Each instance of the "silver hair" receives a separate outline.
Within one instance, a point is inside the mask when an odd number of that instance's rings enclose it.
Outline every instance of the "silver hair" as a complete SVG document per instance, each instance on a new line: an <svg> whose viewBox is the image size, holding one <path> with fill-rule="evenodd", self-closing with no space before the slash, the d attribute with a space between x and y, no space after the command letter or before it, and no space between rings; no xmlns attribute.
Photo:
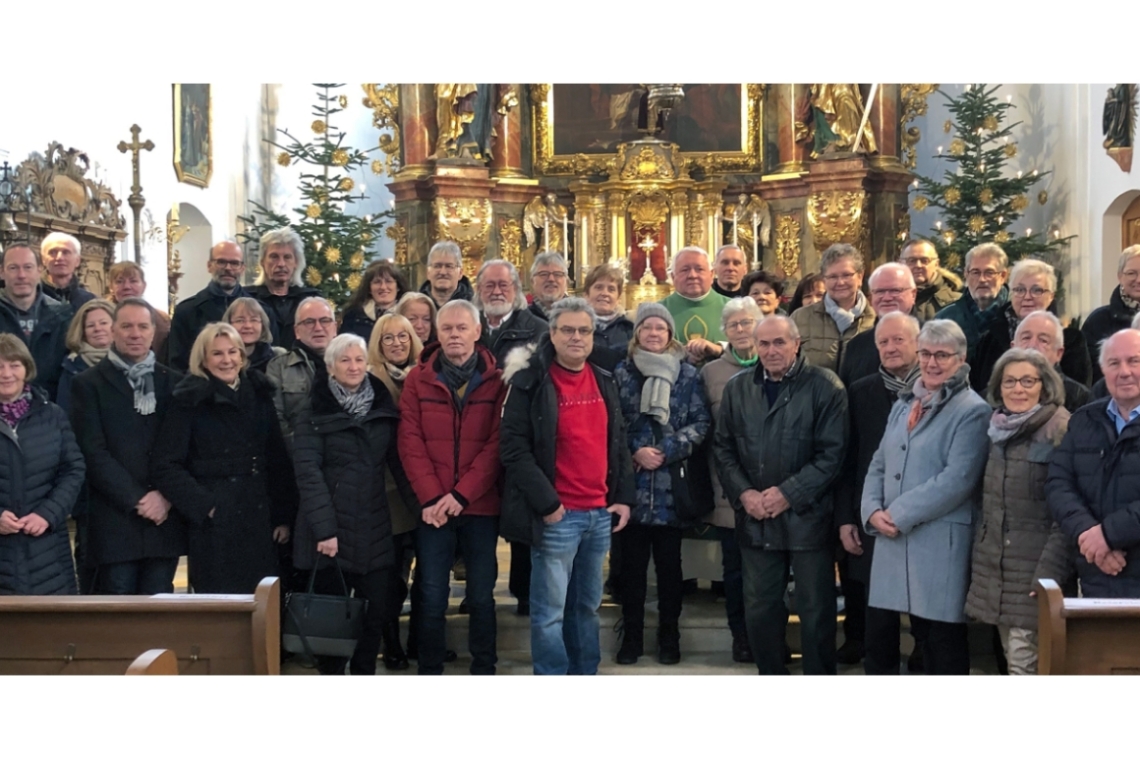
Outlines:
<svg viewBox="0 0 1140 760"><path fill-rule="evenodd" d="M1124 249L1120 256L1118 264L1118 276L1123 273L1126 265L1129 260L1138 256L1140 256L1140 245L1133 245Z"/></svg>
<svg viewBox="0 0 1140 760"><path fill-rule="evenodd" d="M81 253L81 243L77 238L67 233L57 231L49 234L42 241L40 247L41 256L46 254L53 247L59 244L65 245L78 255Z"/></svg>
<svg viewBox="0 0 1140 760"><path fill-rule="evenodd" d="M978 257L985 258L995 258L998 262L998 269L1003 272L1009 269L1009 261L1008 256L1004 250L996 243L982 243L970 249L966 254L964 267L967 271L971 266L973 260Z"/></svg>
<svg viewBox="0 0 1140 760"><path fill-rule="evenodd" d="M935 346L952 347L960 358L965 359L967 355L967 343L966 338L960 326L952 320L944 319L936 319L925 322L918 336L919 345L926 344Z"/></svg>
<svg viewBox="0 0 1140 760"><path fill-rule="evenodd" d="M738 245L730 244L726 244L717 249L715 256L713 258L714 262L718 260L723 252L727 250L738 250L747 263L747 256L744 251Z"/></svg>
<svg viewBox="0 0 1140 760"><path fill-rule="evenodd" d="M1140 331L1134 328L1130 328L1115 332L1100 342L1099 347L1099 358L1098 362L1102 370L1105 368L1107 353L1112 342L1120 336L1126 333L1130 333L1140 335Z"/></svg>
<svg viewBox="0 0 1140 760"><path fill-rule="evenodd" d="M479 310L470 302L459 298L448 302L439 308L436 317L436 326L439 330L439 326L445 313L456 309L465 310L472 319L475 325L481 325Z"/></svg>
<svg viewBox="0 0 1140 760"><path fill-rule="evenodd" d="M551 331L555 330L559 316L568 313L586 313L590 318L592 324L596 325L597 318L594 310L590 304L584 299L579 297L568 297L555 302L548 311L547 315Z"/></svg>
<svg viewBox="0 0 1140 760"><path fill-rule="evenodd" d="M346 352L349 347L355 346L361 349L363 356L367 359L368 353L367 344L361 336L351 333L343 333L331 339L324 351L323 356L327 367L331 370L342 355Z"/></svg>
<svg viewBox="0 0 1140 760"><path fill-rule="evenodd" d="M764 316L754 299L749 296L733 298L726 302L722 310L721 319L721 331L724 332L729 319L738 314L743 312L754 318L758 322L764 318Z"/></svg>
<svg viewBox="0 0 1140 760"><path fill-rule="evenodd" d="M327 309L331 315L335 316L335 309L329 300L319 296L310 296L301 300L297 307L295 314L308 304L314 302L319 303Z"/></svg>
<svg viewBox="0 0 1140 760"><path fill-rule="evenodd" d="M533 279L539 267L555 265L565 273L568 273L568 267L565 258L557 252L545 251L536 254L529 273L531 278Z"/></svg>
<svg viewBox="0 0 1140 760"><path fill-rule="evenodd" d="M827 248L822 254L820 262L820 274L825 274L828 269L843 258L851 258L853 264L857 273L862 273L865 269L863 256L855 246L847 243L835 243Z"/></svg>
<svg viewBox="0 0 1140 760"><path fill-rule="evenodd" d="M905 265L898 262L887 262L876 268L871 274L868 280L869 287L873 288L877 277L884 271L894 271L898 272L904 276L905 280L909 283L907 287L912 289L917 288L911 270Z"/></svg>
<svg viewBox="0 0 1140 760"><path fill-rule="evenodd" d="M453 241L444 240L437 242L430 248L427 259L428 266L432 263L435 258L445 255L451 256L455 260L457 267L462 267L462 253L460 247Z"/></svg>
<svg viewBox="0 0 1140 760"><path fill-rule="evenodd" d="M1044 318L1051 324L1054 334L1054 348L1062 348L1064 343L1063 326L1057 316L1046 310L1037 310L1026 315L1020 322L1015 332L1015 339L1017 334L1030 318Z"/></svg>
<svg viewBox="0 0 1140 760"><path fill-rule="evenodd" d="M289 226L270 230L263 234L259 242L260 257L259 259L260 271L254 283L256 287L262 285L266 282L265 260L268 248L274 245L287 245L292 249L297 265L291 279L291 284L298 287L302 287L302 274L306 267L306 259L304 253L304 243L299 234Z"/></svg>
<svg viewBox="0 0 1140 760"><path fill-rule="evenodd" d="M484 307L480 295L480 285L485 271L492 266L507 266L511 280L515 290L515 296L512 306L513 310L521 310L527 308L526 298L524 294L520 276L514 264L504 259L494 259L485 262L480 266L475 279L474 294L471 300L473 304L478 310L483 311Z"/></svg>
<svg viewBox="0 0 1140 760"><path fill-rule="evenodd" d="M891 322L900 321L904 322L907 326L912 338L917 338L920 333L921 327L917 319L909 314L901 312L890 312L880 316L877 323L874 327L876 336L880 327Z"/></svg>
<svg viewBox="0 0 1140 760"><path fill-rule="evenodd" d="M693 245L684 247L673 256L672 261L673 266L675 266L676 262L683 254L690 253L695 253L703 256L706 260L706 262L711 269L713 263L707 251L698 246Z"/></svg>
<svg viewBox="0 0 1140 760"><path fill-rule="evenodd" d="M1026 258L1017 262L1010 271L1009 284L1011 290L1022 277L1028 275L1044 275L1049 291L1055 294L1057 286L1057 278L1053 266L1040 260Z"/></svg>
<svg viewBox="0 0 1140 760"><path fill-rule="evenodd" d="M786 326L789 336L794 340L801 340L800 332L794 320L789 316L784 315L772 314L758 322L755 329L758 330L762 324L766 324L775 320L781 322Z"/></svg>
<svg viewBox="0 0 1140 760"><path fill-rule="evenodd" d="M1031 364L1037 371L1042 382L1042 387L1039 403L1043 405L1054 403L1062 405L1065 399L1064 383L1059 374L1039 351L1032 349L1010 348L996 362L987 386L987 399L995 407L1002 407L1002 382L1005 369L1012 363L1023 362Z"/></svg>

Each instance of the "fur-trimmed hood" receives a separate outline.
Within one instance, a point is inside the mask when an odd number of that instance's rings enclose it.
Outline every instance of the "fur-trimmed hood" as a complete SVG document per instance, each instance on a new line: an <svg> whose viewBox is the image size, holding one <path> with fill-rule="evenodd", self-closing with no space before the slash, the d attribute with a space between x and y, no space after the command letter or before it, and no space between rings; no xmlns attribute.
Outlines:
<svg viewBox="0 0 1140 760"><path fill-rule="evenodd" d="M204 378L196 375L188 374L179 381L172 394L173 398L179 403L189 406L196 405L211 397L217 390L215 383L219 382L212 378ZM243 370L240 374L241 384L248 384L257 396L272 399L276 388L273 382L261 371L253 369Z"/></svg>

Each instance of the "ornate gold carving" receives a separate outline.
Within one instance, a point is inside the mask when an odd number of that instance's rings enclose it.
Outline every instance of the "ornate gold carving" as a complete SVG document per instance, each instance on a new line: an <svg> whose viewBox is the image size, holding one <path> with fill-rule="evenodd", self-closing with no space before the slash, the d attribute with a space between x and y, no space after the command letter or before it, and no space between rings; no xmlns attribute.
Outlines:
<svg viewBox="0 0 1140 760"><path fill-rule="evenodd" d="M391 134L381 134L379 138L379 147L385 155L384 169L388 176L392 177L399 168L400 154L400 133L398 120L399 98L397 84L362 84L365 95L361 103L373 110L373 126L380 130L390 130Z"/></svg>
<svg viewBox="0 0 1140 760"><path fill-rule="evenodd" d="M514 219L505 219L499 227L499 253L500 257L514 264L517 269L522 269L522 250L521 246L522 228L518 221Z"/></svg>
<svg viewBox="0 0 1140 760"><path fill-rule="evenodd" d="M16 178L21 194L31 188L31 210L80 224L89 224L119 230L125 229L125 218L119 214L121 203L104 184L84 177L91 165L87 154L74 148L63 149L61 143L52 141L45 154L34 153L16 168Z"/></svg>
<svg viewBox="0 0 1140 760"><path fill-rule="evenodd" d="M492 202L488 199L436 198L433 202L433 212L437 240L451 240L459 245L464 260L463 265L464 273L472 280L482 262L483 254L487 244L492 220Z"/></svg>
<svg viewBox="0 0 1140 760"><path fill-rule="evenodd" d="M553 99L551 84L532 84L529 88L533 112L533 133L534 167L536 174L585 176L592 175L610 176L618 166L624 166L624 162L612 154L596 154L554 155L552 104ZM681 172L691 166L699 167L707 174L744 173L761 171L763 163L763 101L768 88L762 84L741 84L741 91L744 104L742 116L743 126L742 152L678 153L673 165Z"/></svg>
<svg viewBox="0 0 1140 760"><path fill-rule="evenodd" d="M175 247L189 230L188 226L180 226L179 222L178 205L175 203L168 218L166 228L167 261L168 273L168 309L172 312L178 300L178 282L184 275L181 270L181 262L180 251Z"/></svg>
<svg viewBox="0 0 1140 760"><path fill-rule="evenodd" d="M619 146L618 163L621 167L620 178L626 180L674 179L678 177L683 164L678 146L671 144L642 145L635 155L627 155L630 149L638 147L638 143L628 144L624 143Z"/></svg>
<svg viewBox="0 0 1140 760"><path fill-rule="evenodd" d="M647 195L638 193L631 197L628 208L631 219L635 225L656 225L665 221L669 213L669 207L665 196L660 193L652 193Z"/></svg>
<svg viewBox="0 0 1140 760"><path fill-rule="evenodd" d="M385 235L390 239L394 241L394 262L400 266L406 266L408 263L408 232L406 227L399 221L395 221L385 229Z"/></svg>
<svg viewBox="0 0 1140 760"><path fill-rule="evenodd" d="M841 242L859 245L864 237L866 193L861 191L827 191L814 193L809 197L807 205L807 215L816 249L820 251L830 245Z"/></svg>
<svg viewBox="0 0 1140 760"><path fill-rule="evenodd" d="M785 277L793 277L799 272L800 252L801 224L797 214L782 214L777 217L776 228L776 246L775 256L777 265L783 272Z"/></svg>
<svg viewBox="0 0 1140 760"><path fill-rule="evenodd" d="M921 131L916 127L905 128L907 124L918 116L927 114L927 97L938 88L939 84L902 84L900 90L902 109L902 116L899 124L903 131L900 137L904 150L904 165L911 170L916 168L916 146L921 137Z"/></svg>

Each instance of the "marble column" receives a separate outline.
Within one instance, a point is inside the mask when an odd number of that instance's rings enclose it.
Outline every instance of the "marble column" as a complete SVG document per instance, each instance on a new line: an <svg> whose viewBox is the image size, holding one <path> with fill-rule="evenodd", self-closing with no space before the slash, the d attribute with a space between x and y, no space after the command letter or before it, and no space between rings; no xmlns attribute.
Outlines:
<svg viewBox="0 0 1140 760"><path fill-rule="evenodd" d="M868 128L872 130L879 153L871 158L872 164L881 168L901 168L900 153L900 89L898 84L879 84L874 101L871 105L868 121Z"/></svg>
<svg viewBox="0 0 1140 760"><path fill-rule="evenodd" d="M805 101L810 97L807 84L780 84L773 87L775 96L777 128L777 142L779 163L775 170L775 174L806 171L809 148L808 143L799 143L795 142L796 130L795 124L799 113L803 110Z"/></svg>
<svg viewBox="0 0 1140 760"><path fill-rule="evenodd" d="M400 174L420 175L428 172L428 157L432 154L437 127L436 122L434 88L432 84L400 84L399 89L400 104L399 109L399 118L401 134L402 157Z"/></svg>
<svg viewBox="0 0 1140 760"><path fill-rule="evenodd" d="M521 84L498 85L496 95L496 111L494 119L496 133L491 164L491 176L495 178L522 178L526 176L523 171L522 128L523 92ZM510 108L505 115L499 115L498 110L499 102L508 87L513 88L516 96L517 104Z"/></svg>

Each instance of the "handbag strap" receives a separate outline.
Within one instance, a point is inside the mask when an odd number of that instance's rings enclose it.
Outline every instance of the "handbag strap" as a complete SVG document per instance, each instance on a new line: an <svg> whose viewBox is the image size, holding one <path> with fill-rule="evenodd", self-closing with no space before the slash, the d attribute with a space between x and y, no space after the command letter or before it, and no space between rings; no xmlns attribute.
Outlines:
<svg viewBox="0 0 1140 760"><path fill-rule="evenodd" d="M315 581L321 560L326 556L318 553L314 549L315 559L310 575L306 592L310 594L314 593ZM337 570L341 582L345 597L350 596L350 591L341 566L340 561L336 558L330 558Z"/></svg>

